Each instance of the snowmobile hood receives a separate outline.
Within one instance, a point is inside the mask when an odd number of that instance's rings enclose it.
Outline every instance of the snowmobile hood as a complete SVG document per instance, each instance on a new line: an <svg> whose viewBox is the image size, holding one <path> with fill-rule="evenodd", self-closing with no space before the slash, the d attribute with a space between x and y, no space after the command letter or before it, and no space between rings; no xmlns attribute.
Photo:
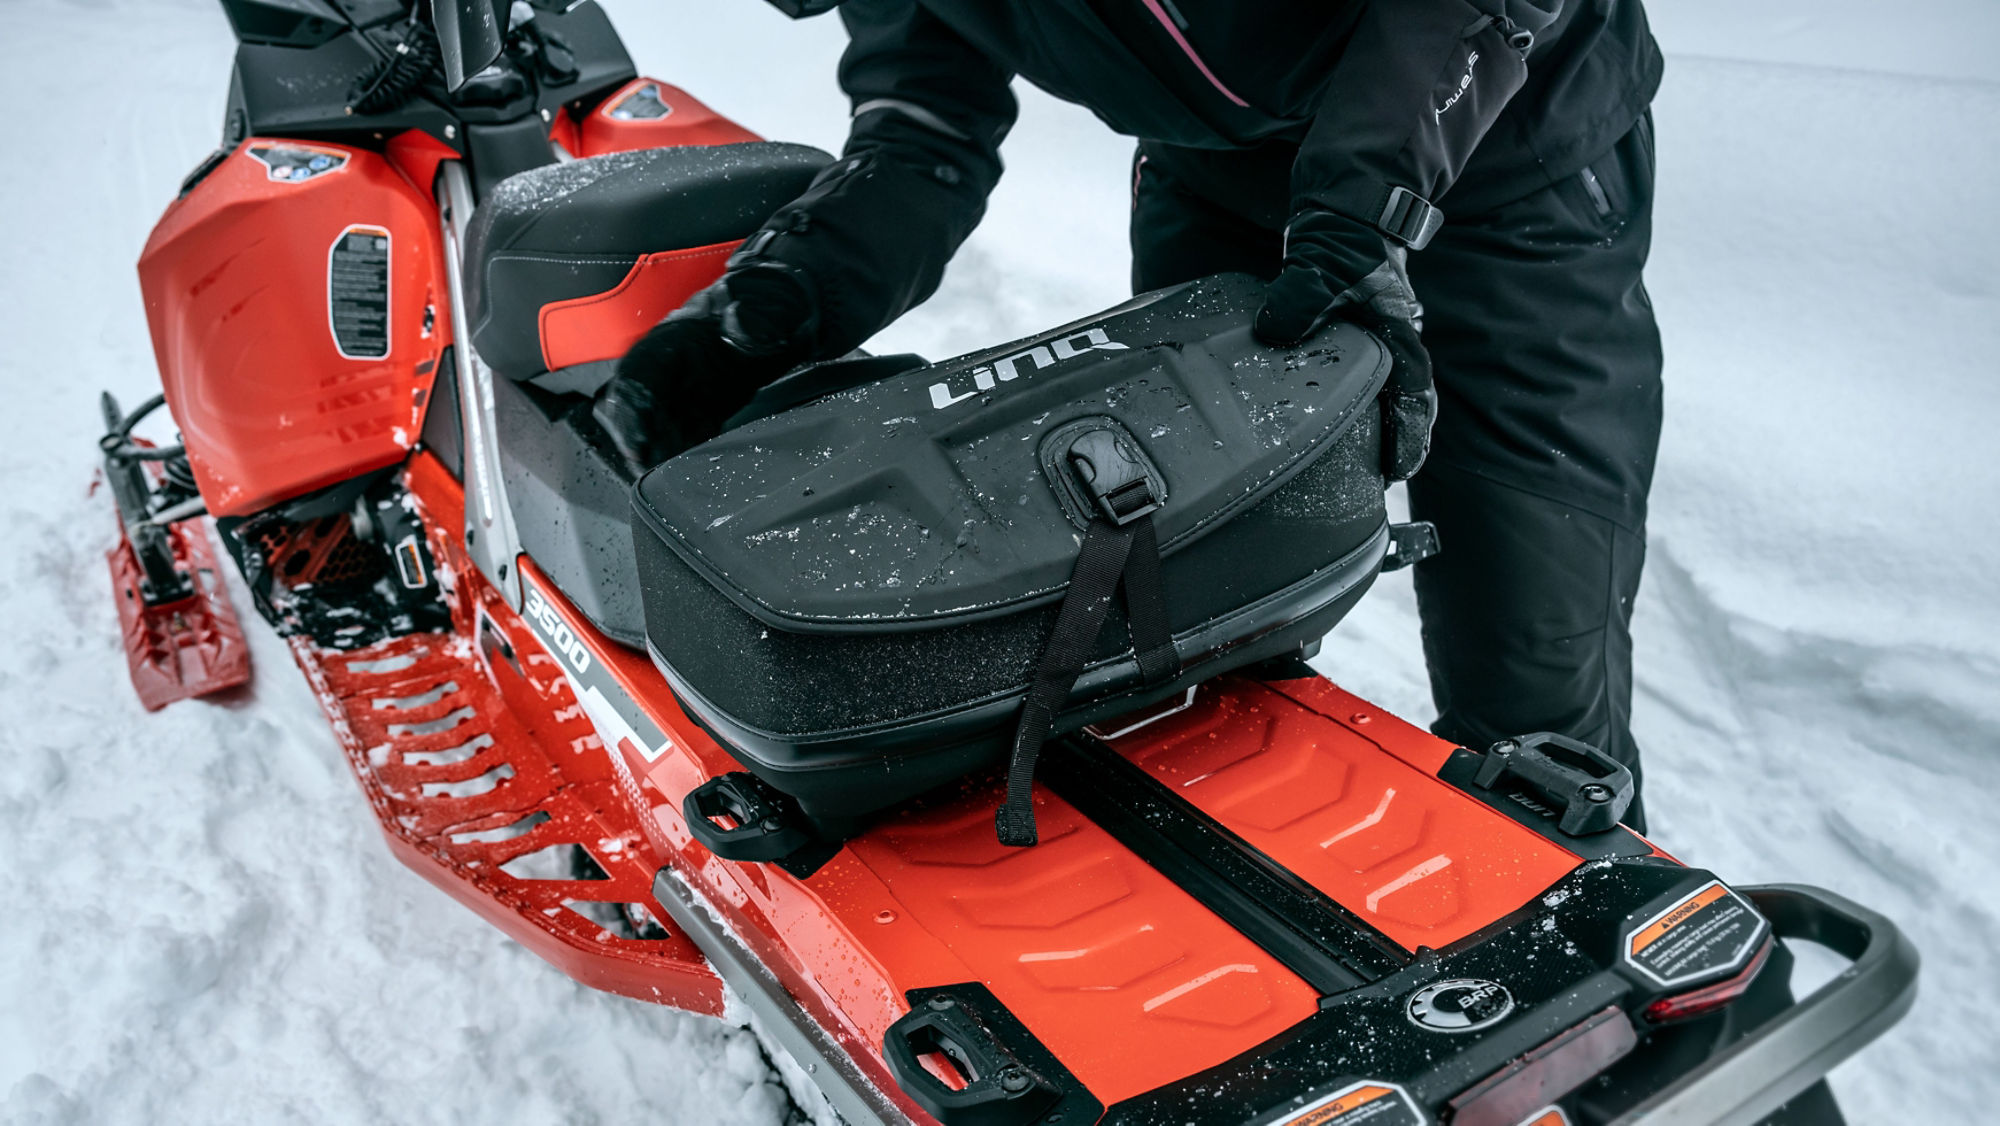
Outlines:
<svg viewBox="0 0 2000 1126"><path fill-rule="evenodd" d="M1269 349L1248 328L1263 288L1246 275L1225 275L1146 295L1094 317L1010 344L858 386L737 428L658 467L641 479L634 497L639 520L712 584L765 624L790 631L939 628L1060 598L1092 511L1088 487L1073 459L1109 439L1139 461L1160 506L1155 515L1163 554L1170 556L1272 492L1339 439L1374 402L1391 365L1385 349L1361 328L1336 325L1298 349Z"/></svg>

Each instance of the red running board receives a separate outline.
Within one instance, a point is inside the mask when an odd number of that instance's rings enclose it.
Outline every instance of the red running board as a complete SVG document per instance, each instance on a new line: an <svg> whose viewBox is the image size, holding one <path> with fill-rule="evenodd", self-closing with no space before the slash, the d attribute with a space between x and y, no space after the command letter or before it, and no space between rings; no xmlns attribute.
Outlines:
<svg viewBox="0 0 2000 1126"><path fill-rule="evenodd" d="M690 940L677 933L632 939L607 931L586 914L595 905L650 913L653 878L660 864L627 804L616 792L608 757L551 658L534 645L515 647L482 615L483 654L462 638L444 634L411 635L356 652L323 651L307 639L293 639L293 653L316 693L397 858L569 976L598 989L712 1015L723 1012L722 983ZM564 846L580 846L608 879L577 879L566 863L573 852Z"/></svg>

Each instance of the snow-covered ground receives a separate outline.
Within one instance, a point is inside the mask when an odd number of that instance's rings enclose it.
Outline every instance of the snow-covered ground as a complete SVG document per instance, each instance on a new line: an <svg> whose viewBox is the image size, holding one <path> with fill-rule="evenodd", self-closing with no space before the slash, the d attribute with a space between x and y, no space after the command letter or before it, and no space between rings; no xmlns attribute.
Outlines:
<svg viewBox="0 0 2000 1126"><path fill-rule="evenodd" d="M1661 181L1653 288L1669 344L1670 413L1639 619L1639 730L1650 760L1651 806L1664 845L1735 880L1817 882L1887 911L1907 927L1927 958L1924 994L1912 1018L1833 1078L1856 1121L1984 1122L2000 1099L2000 883L1993 775L2000 764L2000 470L1991 431L2000 410L2000 213L2000 67L1990 61L2000 12L1989 0L1911 0L1887 15L1878 4L1661 0L1654 15L1673 60L1658 111ZM255 691L147 717L127 687L101 556L110 523L102 501L85 499L100 387L137 401L156 385L131 263L182 174L213 146L231 44L209 0L9 2L0 201L11 231L0 269L1 606L10 629L0 662L0 1120L32 1122L776 1122L787 1107L753 1038L734 1029L579 988L393 862L283 649L255 630ZM1123 297L1126 146L1081 112L1029 94L994 209L937 298L881 341L939 356L1056 323ZM765 133L837 148L845 115L830 78L841 35L830 21L792 27L754 1L617 0L612 9L640 63ZM1429 711L1407 580L1388 579L1331 641L1321 665L1349 685L1419 719Z"/></svg>

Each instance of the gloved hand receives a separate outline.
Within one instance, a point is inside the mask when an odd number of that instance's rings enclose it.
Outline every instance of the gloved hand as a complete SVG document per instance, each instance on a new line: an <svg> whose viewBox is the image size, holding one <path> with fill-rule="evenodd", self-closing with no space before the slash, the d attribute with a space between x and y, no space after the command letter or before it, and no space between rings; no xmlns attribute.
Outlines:
<svg viewBox="0 0 2000 1126"><path fill-rule="evenodd" d="M756 265L731 271L646 333L619 361L614 379L598 392L592 413L634 476L720 433L724 423L751 400L757 390L809 358L816 313L808 286L795 270L779 265Z"/></svg>
<svg viewBox="0 0 2000 1126"><path fill-rule="evenodd" d="M1284 268L1267 290L1265 303L1254 321L1254 332L1266 343L1284 348L1299 345L1336 320L1346 320L1369 330L1388 348L1393 366L1381 395L1383 473L1390 481L1407 480L1419 470L1427 454L1438 405L1430 359L1420 339L1422 309L1407 279L1404 248L1390 243L1375 229L1330 211L1314 209L1298 213L1287 226Z"/></svg>

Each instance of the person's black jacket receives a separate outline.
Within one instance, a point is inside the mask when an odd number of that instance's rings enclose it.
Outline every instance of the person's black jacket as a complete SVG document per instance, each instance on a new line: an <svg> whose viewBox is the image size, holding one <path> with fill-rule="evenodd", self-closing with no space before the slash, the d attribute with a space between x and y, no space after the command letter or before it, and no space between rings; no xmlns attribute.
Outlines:
<svg viewBox="0 0 2000 1126"><path fill-rule="evenodd" d="M1017 112L1008 84L1017 73L1060 98L1086 106L1119 132L1176 146L1219 150L1296 143L1291 210L1323 209L1376 227L1391 189L1401 187L1451 212L1474 213L1573 175L1631 128L1657 90L1663 64L1638 0L865 0L849 0L839 9L852 38L839 70L855 116L844 156L747 246L738 265L772 260L799 268L815 290L819 312L810 350L823 357L847 351L935 291L948 259L974 228L1002 169L997 150Z"/></svg>

